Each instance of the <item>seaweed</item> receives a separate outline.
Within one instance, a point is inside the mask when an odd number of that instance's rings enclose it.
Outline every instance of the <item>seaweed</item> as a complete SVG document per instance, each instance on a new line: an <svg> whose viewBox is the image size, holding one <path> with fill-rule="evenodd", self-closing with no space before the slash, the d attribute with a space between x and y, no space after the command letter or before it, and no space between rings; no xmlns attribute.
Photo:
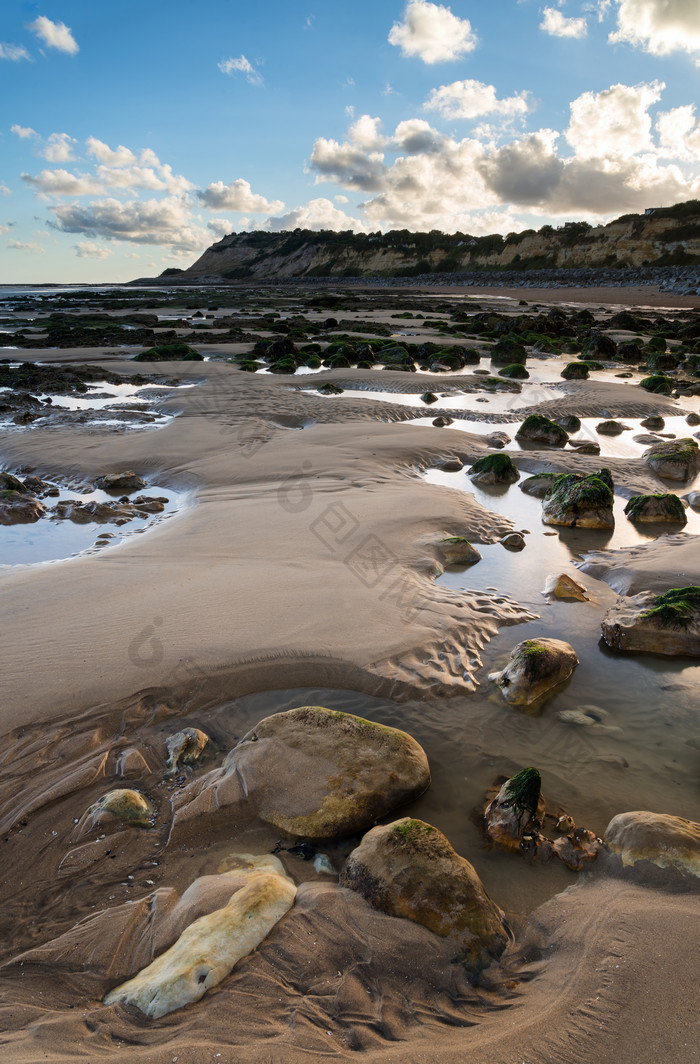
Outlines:
<svg viewBox="0 0 700 1064"><path fill-rule="evenodd" d="M661 493L646 495L636 495L631 497L625 507L624 512L632 522L642 516L649 502L653 500L665 502L665 507L668 517L681 523L685 524L687 520L684 507L678 496L672 493Z"/></svg>
<svg viewBox="0 0 700 1064"><path fill-rule="evenodd" d="M518 827L522 825L523 817L526 821L535 817L541 792L541 777L539 771L535 768L530 766L525 768L509 779L504 787L504 800L517 811Z"/></svg>
<svg viewBox="0 0 700 1064"><path fill-rule="evenodd" d="M671 589L655 598L652 606L641 614L640 618L653 620L665 627L686 628L690 625L696 612L700 611L700 587L691 585L683 588Z"/></svg>

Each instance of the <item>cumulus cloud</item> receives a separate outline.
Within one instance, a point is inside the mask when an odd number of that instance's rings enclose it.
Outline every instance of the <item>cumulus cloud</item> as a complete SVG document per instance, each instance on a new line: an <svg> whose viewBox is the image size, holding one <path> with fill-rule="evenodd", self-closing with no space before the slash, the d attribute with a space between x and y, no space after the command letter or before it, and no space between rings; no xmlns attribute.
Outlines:
<svg viewBox="0 0 700 1064"><path fill-rule="evenodd" d="M565 135L569 143L579 157L598 158L613 155L630 156L638 153L653 150L651 135L652 121L648 111L649 106L658 101L665 86L662 82L655 81L651 83L632 86L617 84L599 93L587 92L575 99L570 105L571 115L570 124Z"/></svg>
<svg viewBox="0 0 700 1064"><path fill-rule="evenodd" d="M234 225L229 219L211 219L207 224L207 229L220 239L228 235L234 231Z"/></svg>
<svg viewBox="0 0 700 1064"><path fill-rule="evenodd" d="M315 141L310 160L310 168L316 172L317 180L331 180L347 187L365 191L370 191L381 187L385 176L384 155L380 151L368 152L360 146L348 141L341 143L335 140L321 137Z"/></svg>
<svg viewBox="0 0 700 1064"><path fill-rule="evenodd" d="M608 38L611 43L629 43L655 55L667 55L675 51L683 51L700 56L700 4L695 0L616 0L618 5L617 18L617 28Z"/></svg>
<svg viewBox="0 0 700 1064"><path fill-rule="evenodd" d="M30 127L24 127L16 124L11 126L11 132L21 139L28 139L39 136L38 135L35 130Z"/></svg>
<svg viewBox="0 0 700 1064"><path fill-rule="evenodd" d="M458 118L471 119L488 114L497 114L509 117L525 115L531 108L530 93L525 90L511 97L498 99L495 87L476 80L462 80L433 89L424 105L424 110L437 111L444 117L450 119Z"/></svg>
<svg viewBox="0 0 700 1064"><path fill-rule="evenodd" d="M543 10L543 20L540 24L540 29L552 36L574 38L584 38L587 34L587 24L585 18L579 17L565 17L560 10L547 6Z"/></svg>
<svg viewBox="0 0 700 1064"><path fill-rule="evenodd" d="M186 208L178 199L170 197L159 200L133 200L124 202L111 198L91 202L85 206L74 204L59 205L54 208L56 220L52 226L62 232L81 234L94 238L179 247L195 250L208 244L211 238L204 228L193 226L190 215Z"/></svg>
<svg viewBox="0 0 700 1064"><path fill-rule="evenodd" d="M357 218L350 217L334 205L328 198L316 198L301 206L295 208L286 214L268 219L263 223L262 228L277 232L302 228L314 231L329 230L340 231L351 230L363 232L367 231L365 224Z"/></svg>
<svg viewBox="0 0 700 1064"><path fill-rule="evenodd" d="M422 0L409 0L403 14L403 22L394 22L388 37L388 42L400 48L403 55L409 57L417 56L427 64L456 60L475 48L477 39L468 20L459 18L453 14L450 8Z"/></svg>
<svg viewBox="0 0 700 1064"><path fill-rule="evenodd" d="M96 194L102 190L100 184L87 174L74 174L61 168L53 170L44 170L39 174L35 176L25 173L21 173L21 179L33 188L40 196L80 196Z"/></svg>
<svg viewBox="0 0 700 1064"><path fill-rule="evenodd" d="M247 58L243 54L237 58L230 57L218 63L218 67L221 72L228 75L233 75L235 71L243 73L250 84L259 85L263 85L263 78Z"/></svg>
<svg viewBox="0 0 700 1064"><path fill-rule="evenodd" d="M77 142L66 133L52 133L48 138L40 153L47 161L56 163L69 161L74 158L73 145Z"/></svg>
<svg viewBox="0 0 700 1064"><path fill-rule="evenodd" d="M659 141L662 154L668 157L684 161L692 161L700 159L700 125L695 116L695 106L691 104L675 108L658 116L656 125L659 135Z"/></svg>
<svg viewBox="0 0 700 1064"><path fill-rule="evenodd" d="M257 212L276 213L284 209L284 202L279 200L269 201L264 196L253 193L249 181L238 179L227 185L220 181L212 183L204 190L198 190L194 193L197 198L206 209L217 211L222 210L229 210L239 212Z"/></svg>
<svg viewBox="0 0 700 1064"><path fill-rule="evenodd" d="M11 249L32 254L46 254L46 249L40 245L32 242L10 241L6 246Z"/></svg>
<svg viewBox="0 0 700 1064"><path fill-rule="evenodd" d="M86 141L87 152L105 166L112 167L121 167L133 165L137 164L137 158L131 150L121 145L119 145L116 149L112 149L106 144L95 137L89 136Z"/></svg>
<svg viewBox="0 0 700 1064"><path fill-rule="evenodd" d="M54 22L45 16L40 16L27 26L46 46L72 55L77 54L79 47L72 35L71 30L62 22Z"/></svg>
<svg viewBox="0 0 700 1064"><path fill-rule="evenodd" d="M12 61L19 61L24 59L29 60L32 58L24 47L5 42L0 42L0 59L4 59Z"/></svg>
<svg viewBox="0 0 700 1064"><path fill-rule="evenodd" d="M487 184L500 200L521 205L535 205L547 202L560 182L565 165L557 155L555 147L559 134L552 129L542 129L513 141L480 160L479 169Z"/></svg>
<svg viewBox="0 0 700 1064"><path fill-rule="evenodd" d="M90 241L79 241L74 245L77 257L101 260L105 259L112 254L111 250L103 245Z"/></svg>

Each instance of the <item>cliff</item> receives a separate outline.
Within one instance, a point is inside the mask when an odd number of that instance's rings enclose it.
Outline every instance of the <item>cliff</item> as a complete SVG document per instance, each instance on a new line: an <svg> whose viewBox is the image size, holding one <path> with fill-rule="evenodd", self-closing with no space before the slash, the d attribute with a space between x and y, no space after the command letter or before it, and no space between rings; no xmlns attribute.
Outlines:
<svg viewBox="0 0 700 1064"><path fill-rule="evenodd" d="M274 280L321 277L406 277L435 273L452 273L469 270L588 268L699 265L700 261L700 201L695 200L640 215L629 214L595 228L584 222L571 222L557 228L546 225L537 231L475 237L460 233L414 233L404 230L370 234L326 231L319 232L297 229L292 232L271 233L263 231L228 235L207 249L188 270L166 270L161 277L184 282L201 281Z"/></svg>

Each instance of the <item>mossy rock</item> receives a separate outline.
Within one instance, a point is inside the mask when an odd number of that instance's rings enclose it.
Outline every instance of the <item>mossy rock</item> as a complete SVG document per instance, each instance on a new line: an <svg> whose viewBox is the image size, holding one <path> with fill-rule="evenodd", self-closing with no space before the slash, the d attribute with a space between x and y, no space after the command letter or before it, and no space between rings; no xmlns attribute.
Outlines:
<svg viewBox="0 0 700 1064"><path fill-rule="evenodd" d="M570 380L584 380L589 378L589 370L588 365L582 362L572 362L567 364L560 374L563 379Z"/></svg>
<svg viewBox="0 0 700 1064"><path fill-rule="evenodd" d="M660 442L655 444L644 452L642 457L658 476L664 479L686 481L695 477L700 470L700 451L697 443L694 439L686 437L675 440Z"/></svg>
<svg viewBox="0 0 700 1064"><path fill-rule="evenodd" d="M677 589L671 589L663 594L656 597L651 607L641 614L642 618L652 620L665 627L682 628L687 628L695 616L700 615L700 587L692 585Z"/></svg>
<svg viewBox="0 0 700 1064"><path fill-rule="evenodd" d="M505 378L516 379L529 379L530 375L524 365L517 363L513 363L498 371L498 375Z"/></svg>
<svg viewBox="0 0 700 1064"><path fill-rule="evenodd" d="M456 536L446 536L439 544L443 562L448 565L471 565L481 560L481 554L466 537Z"/></svg>
<svg viewBox="0 0 700 1064"><path fill-rule="evenodd" d="M540 638L523 641L514 647L507 665L503 670L489 675L488 679L499 687L504 698L510 704L528 706L538 702L549 692L569 677L579 663L571 644L557 639Z"/></svg>
<svg viewBox="0 0 700 1064"><path fill-rule="evenodd" d="M437 402L439 397L433 393L429 391L427 391L420 396L422 402L429 405Z"/></svg>
<svg viewBox="0 0 700 1064"><path fill-rule="evenodd" d="M182 342L156 345L137 354L132 360L139 362L184 361L204 361L203 356L193 348Z"/></svg>
<svg viewBox="0 0 700 1064"><path fill-rule="evenodd" d="M671 589L663 594L643 593L627 598L621 598L605 615L601 624L603 639L614 650L626 652L646 652L670 656L700 658L700 587L692 585L687 587Z"/></svg>
<svg viewBox="0 0 700 1064"><path fill-rule="evenodd" d="M539 473L525 479L520 485L520 489L526 494L538 498L544 498L551 490L557 479L561 474L553 473Z"/></svg>
<svg viewBox="0 0 700 1064"><path fill-rule="evenodd" d="M624 511L630 521L637 523L671 522L683 525L687 524L687 515L682 502L677 495L670 493L643 495L632 496L626 505Z"/></svg>
<svg viewBox="0 0 700 1064"><path fill-rule="evenodd" d="M603 529L614 529L613 503L614 499L612 478L609 469L602 469L596 473L585 476L576 473L559 475L543 501L542 520L544 524L568 527L579 527Z"/></svg>
<svg viewBox="0 0 700 1064"><path fill-rule="evenodd" d="M520 343L514 340L508 339L501 339L492 347L489 353L493 362L508 365L515 363L524 365L527 359L527 352L525 347Z"/></svg>
<svg viewBox="0 0 700 1064"><path fill-rule="evenodd" d="M343 389L332 382L325 382L318 387L317 391L325 395L338 395L343 393Z"/></svg>
<svg viewBox="0 0 700 1064"><path fill-rule="evenodd" d="M538 443L542 443L550 446L563 447L569 439L568 433L557 423L539 414L531 414L526 418L517 431L515 436L516 440L525 440Z"/></svg>
<svg viewBox="0 0 700 1064"><path fill-rule="evenodd" d="M675 383L672 378L661 374L655 374L646 377L639 382L640 386L647 391L657 394L667 395L671 395Z"/></svg>
<svg viewBox="0 0 700 1064"><path fill-rule="evenodd" d="M469 476L477 483L494 484L511 484L519 480L520 474L509 455L499 451L480 458L469 468Z"/></svg>

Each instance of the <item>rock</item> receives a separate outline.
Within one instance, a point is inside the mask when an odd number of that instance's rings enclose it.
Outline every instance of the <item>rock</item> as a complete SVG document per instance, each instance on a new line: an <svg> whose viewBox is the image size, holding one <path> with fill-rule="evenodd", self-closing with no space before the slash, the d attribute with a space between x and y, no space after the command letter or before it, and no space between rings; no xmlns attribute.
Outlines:
<svg viewBox="0 0 700 1064"><path fill-rule="evenodd" d="M58 519L67 519L79 524L108 523L122 524L132 520L137 514L134 507L131 503L123 503L119 501L104 503L93 500L84 503L79 500L60 500L53 509L52 514Z"/></svg>
<svg viewBox="0 0 700 1064"><path fill-rule="evenodd" d="M627 363L636 363L641 362L644 356L642 348L638 343L631 341L630 342L620 343L614 360Z"/></svg>
<svg viewBox="0 0 700 1064"><path fill-rule="evenodd" d="M151 497L141 495L132 500L132 504L136 510L142 513L157 514L163 512L169 500L167 497Z"/></svg>
<svg viewBox="0 0 700 1064"><path fill-rule="evenodd" d="M524 831L534 829L539 830L542 826L545 808L541 795L541 777L537 769L529 767L522 770L504 783L496 795L487 805L484 814L487 835L494 841L512 850L519 850Z"/></svg>
<svg viewBox="0 0 700 1064"><path fill-rule="evenodd" d="M543 498L551 489L558 478L562 474L552 473L540 473L527 478L519 485L521 490L526 494L539 498Z"/></svg>
<svg viewBox="0 0 700 1064"><path fill-rule="evenodd" d="M474 482L488 485L501 484L511 484L520 479L520 474L509 455L502 453L493 453L480 458L469 468L469 475Z"/></svg>
<svg viewBox="0 0 700 1064"><path fill-rule="evenodd" d="M486 443L492 448L501 449L505 447L512 440L505 431L498 431L489 434L484 438Z"/></svg>
<svg viewBox="0 0 700 1064"><path fill-rule="evenodd" d="M640 423L641 426L651 431L661 431L665 426L665 421L663 417L658 415L656 416L650 416L644 419Z"/></svg>
<svg viewBox="0 0 700 1064"><path fill-rule="evenodd" d="M586 380L589 376L589 368L585 363L579 362L571 362L566 365L560 376L566 380Z"/></svg>
<svg viewBox="0 0 700 1064"><path fill-rule="evenodd" d="M522 551L525 548L526 544L524 537L520 532L511 532L502 537L499 541L505 548L511 551L516 552Z"/></svg>
<svg viewBox="0 0 700 1064"><path fill-rule="evenodd" d="M608 646L618 651L633 652L648 652L671 656L700 657L700 588L694 585L679 589L673 589L660 596L647 592L626 598L621 597L606 613L601 624L603 638Z"/></svg>
<svg viewBox="0 0 700 1064"><path fill-rule="evenodd" d="M541 415L531 414L525 420L516 432L515 438L520 441L524 440L543 444L550 446L563 447L569 439L568 433L557 423Z"/></svg>
<svg viewBox="0 0 700 1064"><path fill-rule="evenodd" d="M432 404L438 401L439 397L430 391L427 391L420 396L422 402L426 404Z"/></svg>
<svg viewBox="0 0 700 1064"><path fill-rule="evenodd" d="M578 708L579 709L564 710L557 713L557 719L564 723L578 726L589 727L598 723L594 717L590 716Z"/></svg>
<svg viewBox="0 0 700 1064"><path fill-rule="evenodd" d="M625 507L624 511L630 521L637 523L669 522L684 525L688 522L684 507L680 499L674 494L657 494L655 495L637 495L631 497Z"/></svg>
<svg viewBox="0 0 700 1064"><path fill-rule="evenodd" d="M455 472L463 470L463 463L460 459L454 458L452 459L448 459L438 464L437 468L446 472Z"/></svg>
<svg viewBox="0 0 700 1064"><path fill-rule="evenodd" d="M560 475L543 501L542 520L545 525L607 529L614 528L612 479L608 469L602 469L596 473L585 476L577 473Z"/></svg>
<svg viewBox="0 0 700 1064"><path fill-rule="evenodd" d="M498 371L498 375L507 379L529 379L530 375L525 366L519 363L513 363L503 367L503 368Z"/></svg>
<svg viewBox="0 0 700 1064"><path fill-rule="evenodd" d="M46 506L33 495L9 489L0 491L0 525L11 525L23 523L34 523L42 517L46 510Z"/></svg>
<svg viewBox="0 0 700 1064"><path fill-rule="evenodd" d="M565 415L560 417L555 418L554 421L568 432L578 432L581 428L581 421L576 415Z"/></svg>
<svg viewBox="0 0 700 1064"><path fill-rule="evenodd" d="M446 415L440 415L433 420L432 425L436 427L446 427L452 424L454 419Z"/></svg>
<svg viewBox="0 0 700 1064"><path fill-rule="evenodd" d="M96 487L111 493L125 493L130 494L135 491L146 487L146 481L141 477L132 471L126 471L121 473L110 473L97 478L95 482Z"/></svg>
<svg viewBox="0 0 700 1064"><path fill-rule="evenodd" d="M607 420L600 423L596 426L596 430L599 434L611 436L618 435L625 431L629 430L629 426L615 420Z"/></svg>
<svg viewBox="0 0 700 1064"><path fill-rule="evenodd" d="M487 895L472 865L456 853L445 836L434 827L420 820L406 818L374 828L365 835L357 848L353 850L341 872L340 885L361 894L373 907L393 916L411 920L454 942L467 966L477 971L499 957L507 945L509 937L503 914Z"/></svg>
<svg viewBox="0 0 700 1064"><path fill-rule="evenodd" d="M670 395L673 389L674 383L673 379L662 374L654 374L639 381L640 386L646 390L653 393L665 395Z"/></svg>
<svg viewBox="0 0 700 1064"><path fill-rule="evenodd" d="M504 669L489 675L488 679L499 687L504 698L510 704L528 706L537 701L559 684L570 677L579 662L573 647L567 642L549 638L522 641L513 648L509 661Z"/></svg>
<svg viewBox="0 0 700 1064"><path fill-rule="evenodd" d="M325 382L317 388L317 391L325 395L337 395L343 393L343 389L332 382Z"/></svg>
<svg viewBox="0 0 700 1064"><path fill-rule="evenodd" d="M690 493L682 497L687 501L690 508L694 510L700 510L700 492L695 491Z"/></svg>
<svg viewBox="0 0 700 1064"><path fill-rule="evenodd" d="M695 477L700 470L700 450L697 442L693 439L688 437L661 443L657 443L643 453L642 457L654 472L663 479L686 481Z"/></svg>
<svg viewBox="0 0 700 1064"><path fill-rule="evenodd" d="M28 490L30 493L33 489L29 487L14 475L4 472L0 472L0 496L8 492L25 494Z"/></svg>
<svg viewBox="0 0 700 1064"><path fill-rule="evenodd" d="M700 415L692 412L687 415L685 420L688 425L692 427L700 425Z"/></svg>
<svg viewBox="0 0 700 1064"><path fill-rule="evenodd" d="M634 811L616 815L609 823L604 834L604 840L609 849L620 856L624 865L632 865L638 861L645 860L663 868L671 867L700 877L700 824L680 817L644 811Z"/></svg>
<svg viewBox="0 0 700 1064"><path fill-rule="evenodd" d="M581 440L569 440L569 446L580 454L599 455L601 450L600 446L597 442L590 440L583 439Z"/></svg>
<svg viewBox="0 0 700 1064"><path fill-rule="evenodd" d="M209 823L217 812L234 806L243 813L244 808L292 837L310 840L342 838L367 828L399 806L418 797L429 786L430 774L426 755L418 743L406 733L349 714L318 707L302 707L267 717L241 739L219 768L179 791L174 802L177 825L204 815Z"/></svg>
<svg viewBox="0 0 700 1064"><path fill-rule="evenodd" d="M465 537L452 536L448 536L440 542L439 547L442 553L444 563L450 565L469 565L480 561L482 556L479 552Z"/></svg>
<svg viewBox="0 0 700 1064"><path fill-rule="evenodd" d="M489 352L492 362L503 365L519 364L524 365L527 359L527 352L524 346L516 341L505 339L501 339L493 346Z"/></svg>
<svg viewBox="0 0 700 1064"><path fill-rule="evenodd" d="M567 573L560 573L555 575L549 575L546 579L545 583L544 594L560 600L589 601L585 588L574 580Z"/></svg>
<svg viewBox="0 0 700 1064"><path fill-rule="evenodd" d="M166 748L168 756L166 776L171 776L176 774L181 766L190 765L199 760L205 748L209 741L209 737L199 729L191 727L186 727L166 740Z"/></svg>
<svg viewBox="0 0 700 1064"><path fill-rule="evenodd" d="M132 1005L151 1018L156 1019L197 1000L229 974L236 963L258 946L292 906L296 895L296 886L285 876L263 870L250 873L247 884L234 893L226 906L196 920L183 932L175 944L133 978L108 993L103 1000L106 1005L121 1003Z"/></svg>
<svg viewBox="0 0 700 1064"><path fill-rule="evenodd" d="M336 877L337 873L332 863L327 855L323 853L317 853L313 859L313 867L318 874L324 874Z"/></svg>
<svg viewBox="0 0 700 1064"><path fill-rule="evenodd" d="M154 807L150 800L140 792L129 788L118 788L107 793L89 807L85 815L86 821L79 830L79 835L92 830L99 824L105 814L109 814L131 825L142 828L149 828L153 826L155 813Z"/></svg>
<svg viewBox="0 0 700 1064"><path fill-rule="evenodd" d="M605 359L610 359L614 358L618 350L616 342L609 336L591 328L584 343L584 350L587 356L598 356Z"/></svg>

